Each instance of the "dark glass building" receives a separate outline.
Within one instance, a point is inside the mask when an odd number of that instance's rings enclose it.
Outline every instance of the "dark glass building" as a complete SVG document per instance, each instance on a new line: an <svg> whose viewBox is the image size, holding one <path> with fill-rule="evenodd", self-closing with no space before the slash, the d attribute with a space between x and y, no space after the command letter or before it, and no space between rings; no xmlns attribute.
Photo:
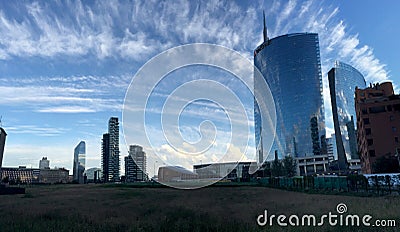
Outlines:
<svg viewBox="0 0 400 232"><path fill-rule="evenodd" d="M336 61L334 66L328 73L329 84L331 101L333 118L334 124L338 158L341 168L345 168L347 158L348 159L359 159L357 152L357 141L355 127L356 114L355 111L355 90L357 86L360 90L366 88L366 83L364 77L358 70L351 66L342 62Z"/></svg>
<svg viewBox="0 0 400 232"><path fill-rule="evenodd" d="M257 102L255 105L255 131L256 143L259 160L271 159L275 150L278 151L279 156L292 155L296 157L300 157L313 155L320 147L319 135L325 138L325 124L322 91L322 79L321 75L319 43L318 34L312 33L300 33L283 35L269 40L266 34L266 29L264 25L264 42L255 49L254 54L254 65L259 69L268 85L275 101L277 122L275 139L271 151L264 150L262 144L262 139L265 135L262 129L262 124ZM255 81L254 86L256 92L258 84Z"/></svg>
<svg viewBox="0 0 400 232"><path fill-rule="evenodd" d="M101 160L102 168L102 179L104 182L108 182L110 178L109 171L110 148L109 150L110 143L110 137L108 133L104 133L106 134L103 134L102 143L102 162Z"/></svg>
<svg viewBox="0 0 400 232"><path fill-rule="evenodd" d="M0 170L2 166L2 164L3 156L5 144L7 134L4 129L0 127Z"/></svg>

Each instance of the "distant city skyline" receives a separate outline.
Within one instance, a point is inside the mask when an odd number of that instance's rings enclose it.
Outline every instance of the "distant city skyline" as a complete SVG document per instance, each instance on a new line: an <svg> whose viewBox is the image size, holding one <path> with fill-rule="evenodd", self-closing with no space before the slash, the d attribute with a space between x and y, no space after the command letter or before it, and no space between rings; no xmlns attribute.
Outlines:
<svg viewBox="0 0 400 232"><path fill-rule="evenodd" d="M333 133L333 127L327 75L335 60L341 60L355 67L365 76L367 83L393 79L396 93L400 77L400 68L397 63L400 55L396 52L400 49L396 39L400 33L396 23L400 21L397 11L400 5L398 1L388 1L378 5L373 1L354 2L334 1L314 1L204 2L165 2L161 4L148 2L58 2L13 2L5 1L0 3L0 104L3 128L8 133L2 166L15 167L21 165L37 167L39 160L45 155L51 162L51 166L64 167L72 171L73 158L71 154L76 144L82 140L86 141L86 168L101 167L101 136L107 129L107 121L112 116L120 117L125 93L134 74L151 57L169 48L179 45L196 42L213 43L233 48L252 61L253 49L262 41L262 9L265 9L267 25L272 37L295 32L313 32L319 35L327 136ZM122 157L129 153L120 129L120 148ZM161 144L158 148L168 155L172 151ZM173 81L163 84L172 88L177 86ZM147 154L153 151L148 147L143 147ZM365 17L366 13L375 17ZM384 16L377 12L384 12Z"/></svg>

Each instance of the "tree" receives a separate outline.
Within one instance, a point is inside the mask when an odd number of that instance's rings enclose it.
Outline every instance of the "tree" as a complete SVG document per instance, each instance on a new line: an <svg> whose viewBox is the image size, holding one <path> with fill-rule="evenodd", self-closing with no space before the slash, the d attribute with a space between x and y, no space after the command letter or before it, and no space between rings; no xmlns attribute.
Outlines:
<svg viewBox="0 0 400 232"><path fill-rule="evenodd" d="M373 172L376 173L395 173L399 172L399 165L398 160L394 157L387 157L384 156L377 158L374 164L373 165Z"/></svg>
<svg viewBox="0 0 400 232"><path fill-rule="evenodd" d="M297 163L295 159L292 156L288 155L289 156L285 156L285 158L283 160L283 166L284 174L288 177L292 177L296 175Z"/></svg>
<svg viewBox="0 0 400 232"><path fill-rule="evenodd" d="M281 161L279 160L275 160L272 162L271 169L271 175L272 177L276 177L283 176L283 166Z"/></svg>
<svg viewBox="0 0 400 232"><path fill-rule="evenodd" d="M271 163L267 162L263 162L265 163L262 166L262 172L263 172L262 176L265 177L271 177Z"/></svg>
<svg viewBox="0 0 400 232"><path fill-rule="evenodd" d="M22 177L18 176L16 181L16 185L17 183L18 185L22 183L21 178Z"/></svg>
<svg viewBox="0 0 400 232"><path fill-rule="evenodd" d="M271 170L271 176L274 177L278 177L283 175L283 167L282 163L278 158L278 154L276 150L275 151L275 158L273 162L272 161Z"/></svg>
<svg viewBox="0 0 400 232"><path fill-rule="evenodd" d="M10 177L6 176L2 179L2 183L9 183L9 178Z"/></svg>

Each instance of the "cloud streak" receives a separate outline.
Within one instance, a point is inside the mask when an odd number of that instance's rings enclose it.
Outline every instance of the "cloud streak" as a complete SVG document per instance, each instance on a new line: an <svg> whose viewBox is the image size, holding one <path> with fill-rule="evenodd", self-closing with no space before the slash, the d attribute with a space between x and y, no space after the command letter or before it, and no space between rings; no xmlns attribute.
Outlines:
<svg viewBox="0 0 400 232"><path fill-rule="evenodd" d="M69 131L69 129L63 128L57 128L46 126L26 125L19 125L17 126L13 126L7 127L7 132L15 134L30 134L38 136L46 136L44 137L58 136L65 133Z"/></svg>
<svg viewBox="0 0 400 232"><path fill-rule="evenodd" d="M88 76L54 77L22 78L18 79L8 78L0 78L0 104L6 106L17 107L21 109L30 110L37 112L48 113L86 113L106 111L120 111L122 108L124 94L131 78L131 75L123 75L119 76L110 76L106 77L98 76Z"/></svg>
<svg viewBox="0 0 400 232"><path fill-rule="evenodd" d="M60 56L78 56L89 55L101 60L110 57L118 59L130 59L143 62L158 52L162 51L175 45L194 42L211 42L227 46L238 50L251 59L251 52L257 45L261 36L261 14L255 3L244 7L230 1L224 3L211 1L204 3L189 3L185 1L177 1L159 4L151 1L119 2L104 2L92 4L86 2L77 1L64 4L46 2L34 2L21 7L21 13L26 15L18 21L4 11L0 11L0 59L13 59L13 57L30 57L35 56L49 58ZM276 1L264 6L267 10L267 22L271 37L292 32L306 31L319 33L321 46L321 53L325 69L333 65L333 59L339 59L354 65L366 76L367 81L381 81L389 79L384 65L374 56L372 48L366 45L362 45L357 34L347 33L347 24L338 17L339 8L332 6L330 2L318 1L307 1L302 3L294 0L283 3Z"/></svg>

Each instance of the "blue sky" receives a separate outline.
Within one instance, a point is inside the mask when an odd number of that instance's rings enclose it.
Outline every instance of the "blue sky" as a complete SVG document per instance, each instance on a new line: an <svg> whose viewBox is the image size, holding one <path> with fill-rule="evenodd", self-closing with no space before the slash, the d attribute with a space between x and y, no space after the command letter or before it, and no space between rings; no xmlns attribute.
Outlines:
<svg viewBox="0 0 400 232"><path fill-rule="evenodd" d="M101 137L107 130L108 117L115 116L121 117L125 93L133 76L143 64L155 55L175 46L197 42L222 45L235 50L252 62L253 49L262 41L262 8L266 13L269 37L295 32L318 32L320 41L325 106L328 134L333 132L332 128L327 73L336 59L351 64L362 72L368 82L392 80L398 88L400 68L398 64L400 46L397 40L400 34L400 16L396 10L400 9L400 2L394 0L378 3L372 0L362 1L335 0L331 1L189 1L53 1L0 1L0 111L3 126L8 133L3 166L13 166L24 165L36 167L42 156L47 156L51 166L72 168L73 148L83 139L87 145L87 167L100 167ZM184 133L190 141L198 140L198 131L191 132L191 124L198 126L198 120L182 117L182 121L189 129ZM167 144L158 144L157 149L167 155L174 152ZM163 84L166 90L176 88L179 84L167 78ZM224 116L213 104L208 104L212 117ZM121 157L127 155L121 135ZM152 153L151 148L145 147L145 152ZM153 163L148 163L149 169L153 168ZM155 97L154 106L158 105ZM250 148L249 153L255 150Z"/></svg>

